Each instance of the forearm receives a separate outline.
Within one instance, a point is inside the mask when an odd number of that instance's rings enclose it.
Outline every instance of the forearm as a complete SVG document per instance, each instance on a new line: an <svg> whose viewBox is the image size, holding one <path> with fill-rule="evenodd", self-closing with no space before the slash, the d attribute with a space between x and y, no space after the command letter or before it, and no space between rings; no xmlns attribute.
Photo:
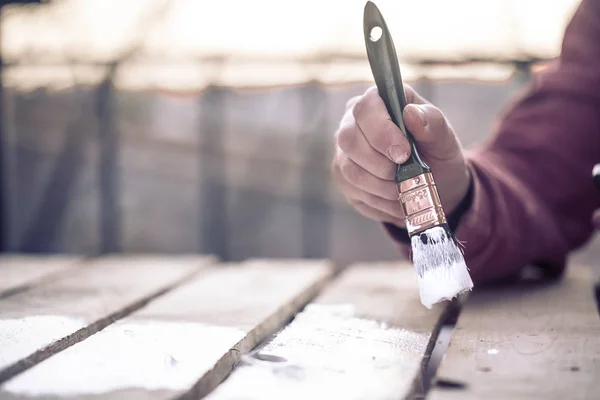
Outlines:
<svg viewBox="0 0 600 400"><path fill-rule="evenodd" d="M594 207L595 201L593 197L582 203L561 211L554 206L555 198L543 198L543 194L535 190L538 186L527 182L528 174L517 172L521 169L511 164L507 167L502 166L507 159L488 150L468 156L471 179L471 187L458 209L449 215L449 222L457 238L464 246L465 258L473 280L479 283L497 281L515 276L525 265L539 265L547 275L557 276L563 272L568 253L590 237L593 230L586 213ZM389 224L384 224L385 229L405 256L410 257L410 244L406 230ZM573 215L573 208L581 211ZM536 179L535 171L530 177Z"/></svg>
<svg viewBox="0 0 600 400"><path fill-rule="evenodd" d="M562 273L569 252L584 244L593 234L592 214L600 205L600 195L592 182L592 168L600 159L600 57L596 39L600 33L600 1L583 0L565 32L560 58L533 80L527 92L508 111L500 120L497 130L490 140L467 156L472 182L472 195L468 209L460 218L455 232L456 238L464 243L466 262L475 281L497 280L518 272L524 265L533 264L541 265L550 274ZM408 252L406 232L386 224L386 229L399 247Z"/></svg>
<svg viewBox="0 0 600 400"><path fill-rule="evenodd" d="M525 265L541 265L547 274L556 276L562 273L567 255L571 249L570 240L560 225L563 219L550 205L551 201L536 190L537 186L528 182L528 178L511 170L512 165L505 166L506 159L489 151L485 151L469 157L469 166L473 179L473 190L471 206L464 214L455 232L457 239L463 243L466 261L473 279L478 282L487 282L505 279L517 274ZM582 225L578 236L586 236L588 228Z"/></svg>
<svg viewBox="0 0 600 400"><path fill-rule="evenodd" d="M520 100L501 121L498 132L486 145L467 155L472 182L472 195L469 199L469 207L460 218L455 233L457 239L464 243L465 259L475 281L488 281L501 279L517 273L524 266L533 264L542 266L547 273L556 275L562 273L568 253L585 243L593 231L591 216L595 208L600 206L600 197L592 182L591 171L594 164L600 160L600 116L597 112L600 95L585 77L576 72L552 69L535 82L529 93ZM387 230L406 254L409 250L404 231L387 225Z"/></svg>

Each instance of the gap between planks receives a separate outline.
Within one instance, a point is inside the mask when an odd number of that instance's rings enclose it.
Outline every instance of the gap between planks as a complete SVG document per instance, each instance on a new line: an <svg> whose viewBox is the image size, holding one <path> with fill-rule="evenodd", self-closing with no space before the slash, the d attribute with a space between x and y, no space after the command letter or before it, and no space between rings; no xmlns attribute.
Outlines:
<svg viewBox="0 0 600 400"><path fill-rule="evenodd" d="M590 269L580 265L569 265L562 279L550 282L531 282L477 291L471 294L464 306L457 323L447 352L438 371L437 384L430 391L428 399L435 400L470 399L597 399L600 392L600 324L594 292L594 284Z"/></svg>
<svg viewBox="0 0 600 400"><path fill-rule="evenodd" d="M363 264L350 266L280 332L263 346L244 358L228 378L206 397L211 400L226 399L295 399L322 398L367 399L415 398L424 395L422 377L442 324L455 309L450 303L438 304L428 311L420 302L414 270L410 263L388 262Z"/></svg>
<svg viewBox="0 0 600 400"><path fill-rule="evenodd" d="M116 255L87 260L84 268L74 269L70 275L40 284L27 291L0 300L0 344L3 350L0 354L0 384L56 354L85 339L187 281L202 270L207 265L215 262L217 258L210 256L190 256L168 257L145 255Z"/></svg>
<svg viewBox="0 0 600 400"><path fill-rule="evenodd" d="M0 281L0 299L11 296L29 289L46 281L56 279L72 269L80 266L85 259L80 256L54 255L49 256L33 255L18 253L4 254L0 256L0 275L2 278Z"/></svg>
<svg viewBox="0 0 600 400"><path fill-rule="evenodd" d="M188 399L202 397L220 383L229 373L242 356L284 325L334 277L335 269L329 262L313 260L252 260L234 266L213 268L112 325L100 332L50 358L10 380L0 387L0 399L25 399L31 397L51 397L55 399L77 397L102 399L139 398L161 399L172 398Z"/></svg>

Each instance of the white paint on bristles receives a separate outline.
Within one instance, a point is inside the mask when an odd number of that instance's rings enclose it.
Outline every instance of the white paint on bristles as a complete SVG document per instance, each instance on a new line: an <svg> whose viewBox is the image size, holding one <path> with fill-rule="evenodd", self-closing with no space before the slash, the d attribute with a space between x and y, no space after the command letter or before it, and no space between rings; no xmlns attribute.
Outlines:
<svg viewBox="0 0 600 400"><path fill-rule="evenodd" d="M462 293L472 289L473 283L460 250L453 240L441 240L448 235L442 226L429 228L424 234L428 237L427 245L423 243L418 235L414 235L411 239L414 266L417 273L417 280L422 304L429 309L436 303L446 300L450 300Z"/></svg>
<svg viewBox="0 0 600 400"><path fill-rule="evenodd" d="M357 317L353 305L336 305L310 304L288 326L254 356L247 356L229 378L209 395L208 399L228 399L237 398L266 400L328 398L362 399L389 398L391 393L403 393L412 380L405 376L416 376L419 363L414 362L415 357L421 358L430 335L392 327L376 321Z"/></svg>
<svg viewBox="0 0 600 400"><path fill-rule="evenodd" d="M141 320L135 322L117 323L56 355L47 359L29 370L8 381L1 389L15 394L30 396L49 396L64 397L100 394L123 389L168 390L179 391L191 388L203 373L213 367L216 361L229 351L232 343L236 343L245 336L245 332L234 328L204 325L199 323Z"/></svg>

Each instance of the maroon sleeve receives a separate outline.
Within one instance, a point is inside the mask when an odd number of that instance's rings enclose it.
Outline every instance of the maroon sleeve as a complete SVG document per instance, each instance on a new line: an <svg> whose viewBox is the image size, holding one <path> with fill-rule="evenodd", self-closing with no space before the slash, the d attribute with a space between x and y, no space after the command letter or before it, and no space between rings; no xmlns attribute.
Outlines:
<svg viewBox="0 0 600 400"><path fill-rule="evenodd" d="M499 122L496 133L483 145L466 155L472 176L472 192L471 205L462 216L455 232L457 239L465 244L465 259L475 281L488 281L506 278L516 273L525 265L539 265L552 275L559 275L563 272L568 253L584 244L593 234L592 215L595 208L600 207L600 196L592 181L592 167L600 161L600 0L583 0L566 30L560 57L548 68L536 76L525 94L512 105ZM407 245L394 228L386 226L386 230L405 252Z"/></svg>

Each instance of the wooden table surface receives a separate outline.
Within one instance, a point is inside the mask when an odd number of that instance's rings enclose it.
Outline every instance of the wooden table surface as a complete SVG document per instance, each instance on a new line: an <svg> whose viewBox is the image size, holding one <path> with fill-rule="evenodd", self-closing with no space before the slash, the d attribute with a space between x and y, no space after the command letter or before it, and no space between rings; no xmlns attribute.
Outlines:
<svg viewBox="0 0 600 400"><path fill-rule="evenodd" d="M258 259L235 263L221 263L213 256L115 255L98 258L15 255L0 257L0 399L300 399L539 399L600 399L600 321L589 268L572 264L562 281L534 282L475 291L455 302L439 304L428 310L420 304L413 268L409 263L395 262L359 264L340 269L327 260ZM431 385L425 380L425 372L442 325L455 321L452 338Z"/></svg>

